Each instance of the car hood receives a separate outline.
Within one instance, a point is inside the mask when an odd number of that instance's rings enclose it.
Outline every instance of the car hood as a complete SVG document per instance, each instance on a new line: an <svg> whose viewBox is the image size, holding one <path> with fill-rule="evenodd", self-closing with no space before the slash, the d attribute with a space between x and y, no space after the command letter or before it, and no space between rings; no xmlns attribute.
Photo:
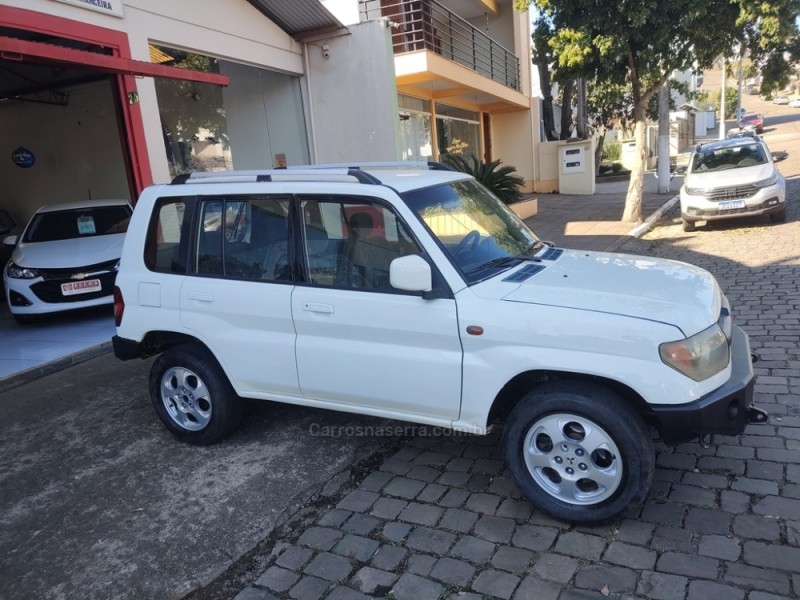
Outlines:
<svg viewBox="0 0 800 600"><path fill-rule="evenodd" d="M125 234L121 233L74 239L34 243L21 243L17 245L11 259L19 266L38 269L83 267L120 258Z"/></svg>
<svg viewBox="0 0 800 600"><path fill-rule="evenodd" d="M717 282L709 272L688 264L663 259L617 254L568 250L557 260L501 298L506 301L540 304L622 315L675 325L688 337L718 321L722 305L722 296Z"/></svg>
<svg viewBox="0 0 800 600"><path fill-rule="evenodd" d="M765 164L719 171L705 172L693 172L688 175L684 182L685 186L695 188L703 188L726 187L751 184L757 181L763 180L772 176L775 171L774 166L770 163Z"/></svg>

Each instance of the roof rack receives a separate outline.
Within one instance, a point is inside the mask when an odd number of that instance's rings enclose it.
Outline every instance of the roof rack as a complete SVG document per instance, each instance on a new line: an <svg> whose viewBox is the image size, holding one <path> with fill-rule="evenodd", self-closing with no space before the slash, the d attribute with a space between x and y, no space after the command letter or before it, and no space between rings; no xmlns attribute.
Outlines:
<svg viewBox="0 0 800 600"><path fill-rule="evenodd" d="M211 172L197 172L178 175L171 181L171 185L180 185L190 183L270 182L279 181L314 180L325 181L350 177L361 183L375 185L380 185L381 181L375 177L361 170L352 168L318 169L303 168L299 169L240 170Z"/></svg>
<svg viewBox="0 0 800 600"><path fill-rule="evenodd" d="M310 165L260 170L241 170L185 173L177 176L171 181L171 185L181 185L189 183L254 182L313 180L328 181L346 177L350 177L363 184L376 185L382 185L381 180L371 174L364 171L365 168L377 170L384 169L420 169L454 171L449 167L440 163L431 161L425 162L398 161L396 162L370 162L354 164L350 163Z"/></svg>

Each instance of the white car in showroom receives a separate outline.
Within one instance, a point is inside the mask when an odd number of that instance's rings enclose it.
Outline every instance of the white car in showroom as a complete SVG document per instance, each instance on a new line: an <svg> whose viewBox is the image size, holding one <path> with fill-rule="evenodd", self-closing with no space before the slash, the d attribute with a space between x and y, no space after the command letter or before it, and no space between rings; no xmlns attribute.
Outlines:
<svg viewBox="0 0 800 600"><path fill-rule="evenodd" d="M21 324L28 323L38 315L113 303L112 294L124 238L132 212L132 206L125 200L95 200L43 206L35 213L21 234L5 237L3 243L14 248L11 258L2 271L7 303L14 318Z"/></svg>
<svg viewBox="0 0 800 600"><path fill-rule="evenodd" d="M776 168L769 149L760 137L751 134L720 141L698 145L691 157L680 193L681 215L684 231L694 231L698 221L712 221L760 215L768 215L772 222L784 222L786 217L786 191L785 180Z"/></svg>

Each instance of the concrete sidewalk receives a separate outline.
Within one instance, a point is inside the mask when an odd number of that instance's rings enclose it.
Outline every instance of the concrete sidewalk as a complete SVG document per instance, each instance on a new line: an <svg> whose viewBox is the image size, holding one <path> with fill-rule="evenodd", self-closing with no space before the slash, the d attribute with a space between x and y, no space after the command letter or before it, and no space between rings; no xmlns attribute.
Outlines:
<svg viewBox="0 0 800 600"><path fill-rule="evenodd" d="M538 201L538 213L525 221L541 239L551 241L560 247L599 251L610 251L618 247L631 233L636 224L621 222L625 204L628 180L596 184L596 194L589 196L558 194L532 194ZM643 200L643 215L646 220L679 192L683 177L677 176L671 182L671 194L658 194L657 187L658 181L652 173L646 173Z"/></svg>

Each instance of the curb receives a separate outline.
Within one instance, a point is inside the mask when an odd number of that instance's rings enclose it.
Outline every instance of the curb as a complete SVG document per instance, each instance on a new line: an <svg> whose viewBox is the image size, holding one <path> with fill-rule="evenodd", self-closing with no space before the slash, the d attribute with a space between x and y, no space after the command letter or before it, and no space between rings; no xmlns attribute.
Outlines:
<svg viewBox="0 0 800 600"><path fill-rule="evenodd" d="M675 195L664 204L651 215L641 224L630 230L626 235L634 238L638 238L651 229L654 224L670 209L678 202L680 197L679 195Z"/></svg>
<svg viewBox="0 0 800 600"><path fill-rule="evenodd" d="M609 245L604 251L607 252L615 252L626 242L631 239L635 239L639 238L652 228L657 221L679 201L680 196L677 194L671 198L660 207L643 222L632 229Z"/></svg>
<svg viewBox="0 0 800 600"><path fill-rule="evenodd" d="M66 356L25 370L14 374L0 380L0 393L2 393L73 366L105 354L112 353L112 343L109 341L88 348Z"/></svg>

